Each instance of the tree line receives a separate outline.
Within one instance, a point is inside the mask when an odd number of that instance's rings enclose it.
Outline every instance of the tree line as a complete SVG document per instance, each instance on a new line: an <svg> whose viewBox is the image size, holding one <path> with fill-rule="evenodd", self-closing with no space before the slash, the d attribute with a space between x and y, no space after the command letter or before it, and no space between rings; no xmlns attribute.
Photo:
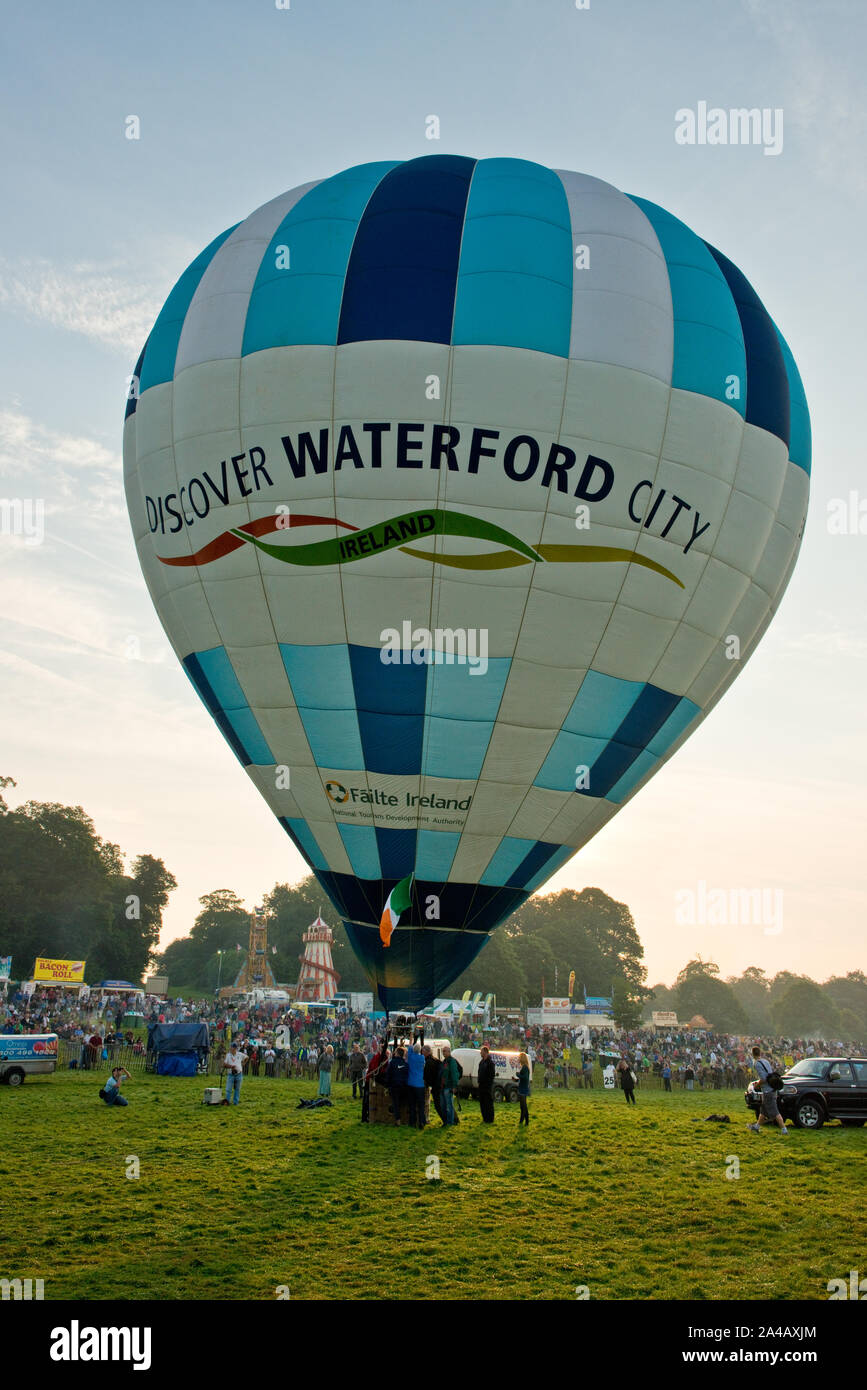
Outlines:
<svg viewBox="0 0 867 1390"><path fill-rule="evenodd" d="M551 994L566 994L570 970L575 970L578 992L610 995L613 988L618 1006L637 1025L644 995L643 949L629 909L595 888L530 899L487 941L473 964L447 988L457 998L467 990L494 993L500 1005L538 1005L543 988ZM172 942L159 957L159 970L189 989L206 990L233 983L243 963L249 928L249 910L231 889L219 889L200 898L201 908L189 935ZM312 875L296 885L278 884L262 900L268 919L268 959L276 979L291 983L297 979L304 931L320 911L334 932L332 954L342 990L369 991L368 979L352 952L343 927Z"/></svg>
<svg viewBox="0 0 867 1390"><path fill-rule="evenodd" d="M160 859L146 853L135 857L127 870L121 848L97 835L92 820L81 807L29 801L12 811L1 793L16 784L10 777L0 777L0 956L12 955L13 979L29 978L36 956L86 960L88 981L111 978L140 982L159 943L163 910L177 882Z"/></svg>
<svg viewBox="0 0 867 1390"><path fill-rule="evenodd" d="M803 1037L809 1035L864 1044L867 1039L867 976L860 969L819 983L809 977L784 970L770 977L758 966L750 966L740 975L721 979L718 965L698 958L689 962L680 972L673 986L655 984L642 1012L648 1021L652 1010L676 1012L680 1022L687 1022L696 1015L703 1017L718 1031L761 1036Z"/></svg>
<svg viewBox="0 0 867 1390"><path fill-rule="evenodd" d="M220 888L204 895L190 933L159 950L162 914L177 881L159 857L140 853L127 868L121 848L101 838L83 808L30 801L11 811L1 793L15 782L0 776L0 956L13 955L13 978L29 977L36 955L87 960L87 979L120 978L139 983L150 968L168 974L172 993L207 992L234 982L246 957L250 910L232 889ZM467 991L496 994L499 1006L536 1006L543 994L566 997L570 972L575 971L575 1000L587 995L613 997L613 1016L621 1027L636 1028L655 1010L675 1011L683 1023L700 1014L717 1031L867 1041L867 978L860 970L820 983L785 970L770 978L755 965L724 981L716 964L696 959L685 965L673 985L647 986L643 947L628 906L591 887L529 898L488 940L470 966L447 989L456 998ZM289 984L297 980L305 930L320 912L334 932L333 957L342 990L367 991L370 983L350 947L343 927L314 878L310 875L297 884L277 883L262 899L268 919L269 961L275 979Z"/></svg>

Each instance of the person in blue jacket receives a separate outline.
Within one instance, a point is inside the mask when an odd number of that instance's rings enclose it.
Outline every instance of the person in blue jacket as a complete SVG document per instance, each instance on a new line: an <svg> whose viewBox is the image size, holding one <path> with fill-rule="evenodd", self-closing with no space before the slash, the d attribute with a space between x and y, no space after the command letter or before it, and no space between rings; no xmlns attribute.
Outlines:
<svg viewBox="0 0 867 1390"><path fill-rule="evenodd" d="M425 1058L422 1053L420 1044L416 1044L408 1053L407 1059L408 1065L408 1076L409 1122L411 1126L416 1124L419 1129L424 1129L426 1124L425 1109L425 1084L424 1080Z"/></svg>
<svg viewBox="0 0 867 1390"><path fill-rule="evenodd" d="M401 1125L401 1109L409 1076L409 1066L406 1060L404 1046L397 1046L388 1067L386 1079L391 1093L392 1107L397 1126Z"/></svg>

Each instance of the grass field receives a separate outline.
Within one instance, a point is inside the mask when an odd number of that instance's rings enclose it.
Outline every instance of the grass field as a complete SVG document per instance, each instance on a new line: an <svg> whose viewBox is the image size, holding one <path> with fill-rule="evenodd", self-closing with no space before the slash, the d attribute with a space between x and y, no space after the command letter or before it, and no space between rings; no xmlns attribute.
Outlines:
<svg viewBox="0 0 867 1390"><path fill-rule="evenodd" d="M827 1299L827 1281L866 1267L864 1183L867 1128L749 1134L741 1092L638 1093L638 1107L628 1108L620 1092L537 1092L531 1099L531 1126L519 1131L517 1106L498 1105L495 1126L482 1126L477 1105L464 1101L461 1125L445 1131L436 1119L426 1132L362 1125L347 1084L335 1084L333 1110L298 1111L297 1101L317 1090L313 1083L244 1078L240 1107L204 1107L202 1079L138 1077L124 1085L130 1107L109 1109L96 1099L102 1077L65 1072L0 1091L1 1277L44 1278L47 1299L273 1299L282 1285L293 1299L391 1297L574 1299L579 1285L594 1299ZM731 1125L693 1122L714 1111L731 1114ZM429 1155L439 1156L441 1181L426 1178ZM127 1179L128 1155L140 1159L140 1177ZM740 1160L740 1179L727 1179L732 1154Z"/></svg>

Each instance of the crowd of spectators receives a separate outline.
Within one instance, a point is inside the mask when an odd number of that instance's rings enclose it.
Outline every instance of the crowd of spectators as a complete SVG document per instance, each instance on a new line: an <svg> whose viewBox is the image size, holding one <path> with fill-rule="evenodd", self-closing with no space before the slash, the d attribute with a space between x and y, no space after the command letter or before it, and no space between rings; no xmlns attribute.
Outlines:
<svg viewBox="0 0 867 1390"><path fill-rule="evenodd" d="M828 1055L861 1055L858 1044L840 1039L763 1037L719 1033L707 1030L641 1028L637 1030L590 1029L590 1049L580 1047L580 1031L536 1027L523 1030L523 1041L534 1064L537 1078L546 1087L594 1086L599 1072L625 1061L635 1074L637 1086L649 1082L664 1089L743 1089L753 1078L750 1050L756 1044L785 1069L805 1057Z"/></svg>
<svg viewBox="0 0 867 1390"><path fill-rule="evenodd" d="M29 997L17 990L0 997L0 1033L56 1033L67 1046L63 1053L83 1068L99 1068L106 1061L145 1065L147 1023L206 1022L211 1036L210 1070L219 1070L231 1043L242 1053L244 1075L317 1079L324 1050L333 1048L333 1080L353 1080L360 1088L359 1061L351 1062L355 1043L362 1058L371 1057L373 1036L383 1025L382 1016L359 1014L342 1007L325 1016L322 1010L303 1012L279 1003L233 1004L220 999L186 999L112 993L84 995L75 990L37 989ZM764 1053L785 1067L811 1055L860 1055L858 1044L838 1039L753 1037L702 1030L641 1028L631 1031L592 1027L587 1048L582 1030L522 1025L514 1019L499 1019L492 1027L469 1018L426 1019L426 1037L447 1038L453 1046L525 1049L534 1067L536 1088L572 1088L597 1086L605 1068L626 1060L640 1085L648 1083L666 1089L741 1089L751 1080L750 1049L757 1042ZM131 1012L142 1012L142 1027L123 1027Z"/></svg>

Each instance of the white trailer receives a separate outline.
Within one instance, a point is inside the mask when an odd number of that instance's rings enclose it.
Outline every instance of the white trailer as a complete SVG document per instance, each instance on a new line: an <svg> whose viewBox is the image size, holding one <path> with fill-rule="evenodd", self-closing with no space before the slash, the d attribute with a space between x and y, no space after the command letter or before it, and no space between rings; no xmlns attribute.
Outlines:
<svg viewBox="0 0 867 1390"><path fill-rule="evenodd" d="M517 1090L520 1064L518 1051L494 1049L490 1048L490 1056L495 1068L493 1092L495 1101L517 1102ZM473 1096L478 1099L478 1068L481 1055L479 1048L452 1048L452 1055L461 1065L463 1072L458 1089L459 1097ZM532 1079L532 1062L529 1062L530 1075Z"/></svg>

